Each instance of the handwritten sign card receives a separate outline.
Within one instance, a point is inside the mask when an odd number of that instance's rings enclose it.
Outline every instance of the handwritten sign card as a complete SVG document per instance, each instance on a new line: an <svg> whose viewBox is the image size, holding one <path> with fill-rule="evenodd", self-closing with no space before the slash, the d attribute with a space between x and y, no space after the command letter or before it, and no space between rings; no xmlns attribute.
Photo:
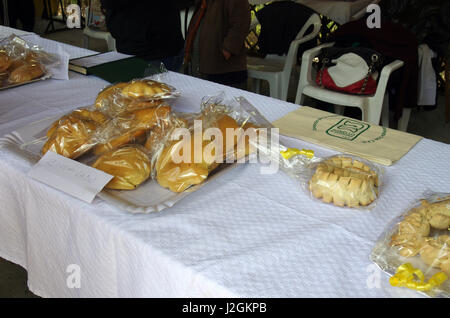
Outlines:
<svg viewBox="0 0 450 318"><path fill-rule="evenodd" d="M113 177L101 171L55 153L49 150L34 167L29 171L28 176L34 179L73 196L86 202L91 203L95 197Z"/></svg>

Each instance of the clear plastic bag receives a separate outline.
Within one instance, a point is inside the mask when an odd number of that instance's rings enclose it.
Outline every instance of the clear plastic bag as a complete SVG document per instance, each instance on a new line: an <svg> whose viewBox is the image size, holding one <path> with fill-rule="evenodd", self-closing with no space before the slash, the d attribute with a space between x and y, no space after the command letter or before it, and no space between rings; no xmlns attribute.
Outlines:
<svg viewBox="0 0 450 318"><path fill-rule="evenodd" d="M161 70L162 73L158 75L153 79L135 79L129 82L123 82L110 85L104 88L97 96L94 104L97 109L114 116L122 112L131 111L139 109L158 106L171 100L176 98L181 94L175 88L165 83L161 80L165 71Z"/></svg>
<svg viewBox="0 0 450 318"><path fill-rule="evenodd" d="M177 115L185 124L170 130L170 137L164 139L160 144L155 146L156 151L154 155L156 159L153 174L155 178L162 187L167 188L174 192L182 192L187 190L192 186L203 183L206 179L223 165L234 163L240 159L244 159L257 149L253 146L253 141L258 135L258 130L265 127L271 127L270 123L251 105L243 98L227 100L222 92L221 94L214 96L208 96L203 99L200 113L195 115L190 114L186 117L182 114Z"/></svg>
<svg viewBox="0 0 450 318"><path fill-rule="evenodd" d="M46 79L51 77L51 68L55 67L61 63L60 57L54 54L50 54L46 52L39 47L28 43L24 40L16 35L12 35L0 42L0 89L20 85L40 79Z"/></svg>
<svg viewBox="0 0 450 318"><path fill-rule="evenodd" d="M381 191L383 175L382 169L376 165L355 156L343 155L329 157L320 159L310 163L304 173L299 175L303 189L314 199L337 206L362 209L372 209L375 205Z"/></svg>
<svg viewBox="0 0 450 318"><path fill-rule="evenodd" d="M392 286L405 287L413 289L433 297L450 297L450 291L450 246L450 193L438 193L427 191L420 200L415 202L400 216L392 222L377 242L371 254L371 260L387 273L392 276L390 282Z"/></svg>
<svg viewBox="0 0 450 318"><path fill-rule="evenodd" d="M95 131L111 120L107 115L91 107L77 109L68 114L63 116L54 122L48 129L43 137L37 139L35 142L39 142L45 140L41 151L43 155L50 150L68 158L75 159L86 153L97 143L93 138Z"/></svg>

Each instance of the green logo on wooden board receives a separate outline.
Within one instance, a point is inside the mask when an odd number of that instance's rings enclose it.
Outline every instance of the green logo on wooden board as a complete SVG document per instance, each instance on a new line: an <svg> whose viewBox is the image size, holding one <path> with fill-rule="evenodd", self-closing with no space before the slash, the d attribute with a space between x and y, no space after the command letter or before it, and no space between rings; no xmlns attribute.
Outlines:
<svg viewBox="0 0 450 318"><path fill-rule="evenodd" d="M351 141L355 140L359 136L364 132L370 128L369 124L354 120L344 118L337 123L326 131L326 134L335 137Z"/></svg>

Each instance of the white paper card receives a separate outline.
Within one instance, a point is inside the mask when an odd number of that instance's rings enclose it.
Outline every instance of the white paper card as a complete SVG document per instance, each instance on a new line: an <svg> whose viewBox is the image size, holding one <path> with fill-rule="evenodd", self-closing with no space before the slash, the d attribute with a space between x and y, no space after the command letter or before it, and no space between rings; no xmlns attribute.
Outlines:
<svg viewBox="0 0 450 318"><path fill-rule="evenodd" d="M95 197L113 177L106 173L55 153L49 150L34 167L29 171L28 176L50 186L73 196L86 202L91 203Z"/></svg>

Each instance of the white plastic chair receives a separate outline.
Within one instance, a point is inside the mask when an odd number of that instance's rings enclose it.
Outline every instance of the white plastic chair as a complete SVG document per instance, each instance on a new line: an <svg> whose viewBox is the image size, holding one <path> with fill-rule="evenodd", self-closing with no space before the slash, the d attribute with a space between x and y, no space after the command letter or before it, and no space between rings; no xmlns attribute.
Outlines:
<svg viewBox="0 0 450 318"><path fill-rule="evenodd" d="M83 47L88 49L89 45L89 38L103 39L107 42L108 50L111 51L116 51L115 39L114 39L110 33L111 32L100 31L94 30L90 28L89 27L91 17L89 13L89 6L87 6L85 10L86 15L86 21L85 26L83 30Z"/></svg>
<svg viewBox="0 0 450 318"><path fill-rule="evenodd" d="M285 101L287 100L288 88L292 70L296 63L297 54L299 45L315 38L320 31L321 25L321 21L318 14L313 14L307 21L297 35L295 40L291 42L287 55L283 56L273 55L268 55L264 58L248 57L247 60L248 76L254 79L255 89L256 93L259 93L260 80L265 80L269 82L270 92L270 96L274 98L278 98ZM314 26L312 32L305 36L305 32L312 26Z"/></svg>
<svg viewBox="0 0 450 318"><path fill-rule="evenodd" d="M304 52L302 59L301 71L295 104L304 105L305 96L309 96L316 99L336 105L334 110L339 114L343 114L343 106L357 107L361 109L362 113L362 120L375 125L379 125L382 111L384 109L382 122L385 127L389 127L389 109L388 96L386 92L387 83L392 72L402 67L404 63L400 60L396 60L389 64L383 67L378 81L376 93L372 96L368 95L361 96L342 93L326 89L318 86L315 82L313 76L313 69L312 64L313 60L320 52L322 48L329 47L335 43L326 43L322 45Z"/></svg>

